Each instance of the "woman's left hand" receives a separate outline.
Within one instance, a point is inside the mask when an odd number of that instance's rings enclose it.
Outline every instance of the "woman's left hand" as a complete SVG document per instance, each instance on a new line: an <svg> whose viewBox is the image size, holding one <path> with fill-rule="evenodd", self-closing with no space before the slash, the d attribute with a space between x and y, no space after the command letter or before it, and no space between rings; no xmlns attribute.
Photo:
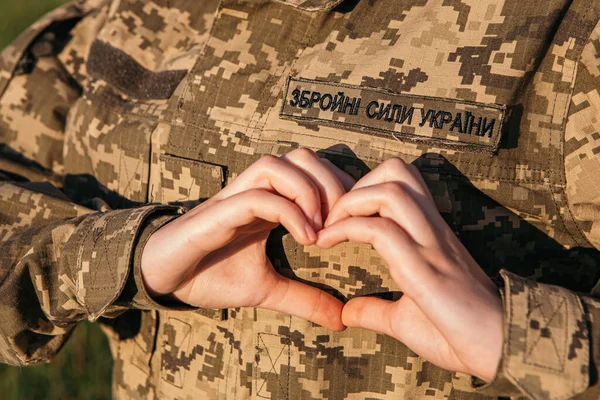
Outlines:
<svg viewBox="0 0 600 400"><path fill-rule="evenodd" d="M497 287L478 265L442 218L425 183L417 169L396 158L387 161L358 181L352 189L335 203L327 218L324 229L318 233L317 247L330 248L344 241L370 243L387 263L392 277L404 294L400 300L393 302L371 297L361 297L350 300L343 309L342 321L347 326L371 329L396 338L422 357L444 369L468 373L489 381L494 377L501 355L503 339L503 319L501 299Z"/></svg>

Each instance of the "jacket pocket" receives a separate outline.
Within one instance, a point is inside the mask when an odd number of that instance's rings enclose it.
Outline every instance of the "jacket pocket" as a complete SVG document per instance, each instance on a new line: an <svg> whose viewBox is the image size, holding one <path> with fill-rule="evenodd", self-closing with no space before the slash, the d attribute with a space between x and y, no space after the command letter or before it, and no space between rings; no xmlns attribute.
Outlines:
<svg viewBox="0 0 600 400"><path fill-rule="evenodd" d="M147 385L153 380L153 368L157 368L153 359L156 353L156 349L158 313L156 310L130 310L115 319L101 319L103 326L103 331L107 334L115 360L113 372L113 394L114 398L138 399L155 397L154 389ZM148 388L150 393L139 392L139 388Z"/></svg>
<svg viewBox="0 0 600 400"><path fill-rule="evenodd" d="M230 321L223 322L204 319L195 314L183 311L168 311L161 314L161 325L158 336L159 340L157 347L160 352L160 379L158 383L158 399L181 399L185 398L204 399L227 399L231 398L227 392L229 379L238 370L235 366L235 355L237 351L233 349L232 328Z"/></svg>
<svg viewBox="0 0 600 400"><path fill-rule="evenodd" d="M155 200L164 203L172 203L181 204L191 208L218 193L223 187L225 180L225 176L224 167L219 165L162 154L159 157L160 179L158 183L158 188L154 188Z"/></svg>
<svg viewBox="0 0 600 400"><path fill-rule="evenodd" d="M157 179L153 177L151 184L152 202L158 201L165 204L180 205L190 209L218 193L223 187L225 180L225 172L224 167L217 165L195 160L191 160L164 154L161 154L158 158L159 173ZM228 309L200 309L194 312L215 321L222 321L228 319Z"/></svg>

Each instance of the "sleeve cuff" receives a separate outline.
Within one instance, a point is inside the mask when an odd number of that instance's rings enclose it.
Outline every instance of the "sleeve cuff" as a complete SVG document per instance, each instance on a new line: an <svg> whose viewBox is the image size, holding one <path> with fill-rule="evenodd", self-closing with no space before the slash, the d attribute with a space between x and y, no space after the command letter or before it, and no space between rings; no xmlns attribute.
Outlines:
<svg viewBox="0 0 600 400"><path fill-rule="evenodd" d="M122 293L133 263L135 244L146 223L149 218L153 219L158 215L170 214L176 215L182 212L176 207L155 205L137 208L97 213L88 217L78 226L65 250L65 261L71 265L76 299L87 311L88 319L92 321L96 320L103 315L112 311L111 307Z"/></svg>
<svg viewBox="0 0 600 400"><path fill-rule="evenodd" d="M537 283L503 270L501 274L504 286L502 292L505 322L503 352L496 377L489 383L473 378L472 385L483 394L497 396L506 396L525 395L532 399L548 399L557 400L570 398L586 390L588 386L589 376L589 347L588 330L584 311L579 297L574 293L556 286Z"/></svg>
<svg viewBox="0 0 600 400"><path fill-rule="evenodd" d="M117 301L117 304L130 308L149 310L196 310L196 308L183 303L165 298L157 299L152 297L147 291L142 277L141 264L142 255L147 242L152 234L165 225L178 217L182 212L176 215L172 213L166 213L157 214L152 217L147 219L136 242L132 264L133 268L132 273L129 277L122 295Z"/></svg>
<svg viewBox="0 0 600 400"><path fill-rule="evenodd" d="M146 244L153 233L182 214L184 208L167 207L167 209L149 216L145 221L135 242L131 266L132 270L127 279L123 292L113 304L120 309L115 310L119 315L124 310L132 308L146 310L192 311L211 319L220 321L228 319L228 314L227 309L208 309L191 306L168 297L154 298L147 291L142 277L141 264L142 255ZM177 209L177 214L172 211Z"/></svg>

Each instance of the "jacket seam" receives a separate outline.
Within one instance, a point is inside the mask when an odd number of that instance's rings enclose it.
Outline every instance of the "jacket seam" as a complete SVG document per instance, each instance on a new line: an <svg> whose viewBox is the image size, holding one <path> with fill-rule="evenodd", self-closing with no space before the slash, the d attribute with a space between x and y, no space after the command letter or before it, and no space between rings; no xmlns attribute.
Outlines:
<svg viewBox="0 0 600 400"><path fill-rule="evenodd" d="M178 119L185 121L183 117L186 113L180 105L188 92L194 97L193 91L189 91L189 89L193 84L192 78L200 63L204 60L209 42L213 39L216 32L220 14L221 14L224 8L224 1L220 0L214 16L214 20L206 40L193 65L188 72L183 83L183 88L182 92L175 103L174 110L171 117L167 122L172 126L176 126L172 122ZM206 93L212 93L211 89L216 85L216 81L215 77L211 77L206 84ZM203 96L197 107L199 110L207 100L208 96ZM170 134L166 145L170 147L172 144L172 139L173 135ZM197 139L194 135L193 142L195 146L197 142Z"/></svg>
<svg viewBox="0 0 600 400"><path fill-rule="evenodd" d="M301 55L306 50L307 44L303 44L303 48L300 54L296 56L293 56L292 62L288 64L283 61L282 65L278 66L265 83L265 89L263 91L258 104L267 103L265 100L269 91L268 88L274 89L279 88L278 92L280 92L284 85L279 86L278 79L284 75L286 69L291 68L295 65L298 59ZM250 118L246 127L246 131L250 131L250 127L256 115L259 115L253 129L257 130L261 136L264 129L264 124L259 129L259 123L261 118L259 114L259 108L256 107ZM284 50L281 54L287 54L293 43L292 38L289 38ZM272 105L266 115L264 115L266 121L274 108L278 98L275 96L275 104ZM317 32L313 28L313 33L308 40L308 44ZM313 20L311 17L311 21L305 30L309 30ZM210 113L207 118L206 123L210 120Z"/></svg>
<svg viewBox="0 0 600 400"><path fill-rule="evenodd" d="M587 236L584 232L578 220L574 216L568 194L567 193L567 183L564 148L565 140L566 128L572 104L572 97L577 80L578 70L581 64L581 60L583 55L583 50L591 41L591 36L596 27L600 22L600 18L597 18L588 38L583 46L579 55L573 72L572 85L569 96L569 102L566 108L563 120L563 125L561 130L562 134L561 139L561 157L562 161L560 167L561 181L563 184L562 189L562 193L565 199L566 209L580 236L586 245L593 247ZM574 238L570 230L565 226L563 214L559 212L559 215L565 229L577 244L580 242ZM586 12L586 16L588 15L592 7L593 2L591 2Z"/></svg>
<svg viewBox="0 0 600 400"><path fill-rule="evenodd" d="M516 178L512 179L493 176L488 176L484 174L469 174L465 177L476 177L492 179L500 181L509 182L537 183L547 186L561 186L561 183L550 183L545 179L522 179ZM516 166L514 168L482 164L470 162L465 160L449 159L450 162L491 168L510 171L514 169L521 172L530 171L543 173L548 171L540 169L527 168ZM199 150L199 147L181 146L170 143L170 147L186 150ZM259 139L252 139L258 143L280 143L276 140ZM370 161L380 161L380 159L364 155L363 159ZM459 174L435 170L436 172L448 175L452 175L460 177L461 175ZM398 150L394 150L393 153L408 156L413 156L412 154L406 153ZM343 153L339 153L331 150L327 150L327 153L343 156ZM388 150L378 146L372 146L373 149L384 150ZM287 133L289 131L282 130L266 130L278 132ZM217 130L203 128L210 132L218 133ZM315 138L322 138L322 137L315 135L308 135ZM180 127L181 125L172 124L167 122L167 124ZM321 148L306 146L313 149L317 149L321 150ZM193 123L187 125L194 127Z"/></svg>
<svg viewBox="0 0 600 400"><path fill-rule="evenodd" d="M124 117L132 117L145 119L152 121L169 125L175 127L184 127L189 126L195 128L202 129L212 133L220 133L219 130L210 128L197 124L189 123L179 124L166 120L161 120L157 117L154 117L143 114L131 113L123 113L113 107L107 110ZM513 170L526 172L524 171L547 173L548 169L526 167L517 165L513 167L508 167L499 165L485 164L458 159L448 158L450 162L490 168L511 171ZM516 179L515 180L503 178L500 180L509 181L515 181L546 184L546 180ZM200 150L199 146L182 146L175 144L168 145L174 148L186 150ZM264 132L295 133L290 131L279 129L265 129ZM217 119L213 119L213 121L226 123L233 125L245 127L246 125L234 123L234 122ZM275 143L279 141L275 140L259 139L254 139L257 143ZM314 138L327 138L322 136L302 133L303 136L310 136ZM411 154L394 149L394 153L411 156ZM380 146L370 146L374 149L381 150L389 150ZM377 161L376 158L365 156L364 158L370 161ZM564 186L560 182L554 186ZM197 162L202 160L193 160ZM356 144L356 142L351 143ZM495 179L494 177L489 177Z"/></svg>

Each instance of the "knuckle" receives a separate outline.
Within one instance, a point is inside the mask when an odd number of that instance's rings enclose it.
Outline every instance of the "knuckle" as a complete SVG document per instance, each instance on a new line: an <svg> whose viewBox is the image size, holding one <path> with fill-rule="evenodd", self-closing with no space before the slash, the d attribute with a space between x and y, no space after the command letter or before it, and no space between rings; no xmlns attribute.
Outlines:
<svg viewBox="0 0 600 400"><path fill-rule="evenodd" d="M366 223L365 230L367 234L372 240L376 238L379 233L388 231L393 228L393 224L389 219L378 217L373 218L368 218Z"/></svg>
<svg viewBox="0 0 600 400"><path fill-rule="evenodd" d="M388 232L396 228L396 224L390 220L386 218L379 218L378 223L379 229L384 232Z"/></svg>
<svg viewBox="0 0 600 400"><path fill-rule="evenodd" d="M287 154L286 157L292 160L304 161L308 161L313 160L317 158L316 154L311 150L311 149L303 147L294 150Z"/></svg>
<svg viewBox="0 0 600 400"><path fill-rule="evenodd" d="M331 191L330 197L335 200L336 200L342 197L346 192L342 185L340 184L332 188Z"/></svg>
<svg viewBox="0 0 600 400"><path fill-rule="evenodd" d="M247 196L255 200L263 199L264 201L265 197L270 193L267 190L259 188L253 188L251 189L246 190L248 191L243 192L245 196Z"/></svg>
<svg viewBox="0 0 600 400"><path fill-rule="evenodd" d="M301 183L301 187L299 191L299 197L307 197L312 199L315 198L319 198L320 194L318 188L314 185L307 181L302 184Z"/></svg>
<svg viewBox="0 0 600 400"><path fill-rule="evenodd" d="M420 174L420 172L417 166L413 164L406 164L407 168L412 172L418 174Z"/></svg>
<svg viewBox="0 0 600 400"><path fill-rule="evenodd" d="M406 169L408 164L403 160L402 159L397 157L393 157L385 161L383 164L386 168L390 170L395 171Z"/></svg>
<svg viewBox="0 0 600 400"><path fill-rule="evenodd" d="M352 323L359 326L364 326L364 324L366 313L366 307L364 301L356 301L351 303L351 308L348 308L351 310L351 314L349 314Z"/></svg>
<svg viewBox="0 0 600 400"><path fill-rule="evenodd" d="M331 181L331 185L329 185L325 188L326 190L327 196L330 200L333 199L338 199L340 198L347 193L343 185L340 181L336 180L332 182Z"/></svg>
<svg viewBox="0 0 600 400"><path fill-rule="evenodd" d="M406 204L410 202L414 202L413 196L407 188L407 186L400 182L393 182L393 185L390 185L389 192L385 197L389 196L389 200L396 204L398 203L402 203Z"/></svg>
<svg viewBox="0 0 600 400"><path fill-rule="evenodd" d="M262 157L254 164L256 165L262 170L269 170L276 166L279 162L279 159L276 157L271 155L267 155L260 156Z"/></svg>
<svg viewBox="0 0 600 400"><path fill-rule="evenodd" d="M406 196L406 192L402 184L398 182L386 182L382 184L382 188L385 193L385 197L390 196L397 199L398 198L403 198Z"/></svg>
<svg viewBox="0 0 600 400"><path fill-rule="evenodd" d="M262 299L257 302L259 306L267 307L272 304L276 304L280 303L285 295L289 289L289 284L284 280L277 277L265 277L264 281L270 280L274 280L273 287L274 289L265 293L264 294Z"/></svg>
<svg viewBox="0 0 600 400"><path fill-rule="evenodd" d="M364 302L358 302L353 305L353 310L355 315L355 319L362 325L364 324L364 320L366 315L366 306Z"/></svg>
<svg viewBox="0 0 600 400"><path fill-rule="evenodd" d="M302 147L292 151L296 154L303 157L309 157L313 158L317 156L316 155L311 149L304 147Z"/></svg>
<svg viewBox="0 0 600 400"><path fill-rule="evenodd" d="M324 302L324 296L323 292L319 291L318 293L318 297L317 299L312 306L307 319L313 321L315 320L315 317L319 316L319 315L322 311L323 306Z"/></svg>
<svg viewBox="0 0 600 400"><path fill-rule="evenodd" d="M330 167L335 167L337 168L333 162L326 158L323 158L319 157L319 161L324 164L325 164Z"/></svg>

